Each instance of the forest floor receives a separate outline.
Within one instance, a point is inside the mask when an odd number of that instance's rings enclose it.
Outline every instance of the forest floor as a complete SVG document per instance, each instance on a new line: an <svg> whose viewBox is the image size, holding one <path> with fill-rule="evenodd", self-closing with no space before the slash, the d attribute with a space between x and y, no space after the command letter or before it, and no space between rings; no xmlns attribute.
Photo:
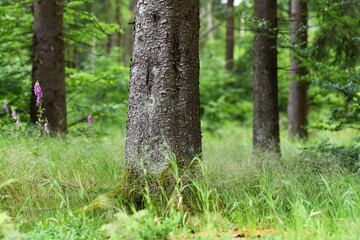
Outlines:
<svg viewBox="0 0 360 240"><path fill-rule="evenodd" d="M251 128L230 128L211 133L207 132L203 133L202 179L196 179L188 186L195 193L193 205L186 208L179 206L180 202L173 199L181 197L181 186L178 194L160 204L152 201L144 190L144 198L147 202L147 209L129 214L123 208L113 217L106 215L95 218L89 218L84 215L71 216L74 211L86 205L98 196L111 190L123 174L125 140L123 132L111 129L111 134L100 135L87 131L69 134L66 138L30 138L24 133L15 132L0 139L0 208L0 233L10 239L188 239L255 239L259 237L270 239L360 239L360 177L343 165L348 160L342 159L342 155L301 151L304 146L310 146L329 138L331 143L344 144L351 144L351 139L358 137L358 133L349 130L337 133L321 132L311 133L308 143L281 137L282 155L281 161L268 153L254 159L251 150Z"/></svg>

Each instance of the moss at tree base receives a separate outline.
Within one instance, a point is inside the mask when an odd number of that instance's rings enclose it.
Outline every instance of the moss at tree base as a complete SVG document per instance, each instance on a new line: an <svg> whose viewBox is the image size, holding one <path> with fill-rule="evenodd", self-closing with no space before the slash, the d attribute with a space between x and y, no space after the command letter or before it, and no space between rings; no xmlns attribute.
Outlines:
<svg viewBox="0 0 360 240"><path fill-rule="evenodd" d="M79 212L85 212L86 215L91 216L98 216L107 213L112 216L120 206L125 206L129 211L131 207L135 207L137 210L145 208L146 203L150 198L153 203L157 202L164 203L163 199L170 199L170 197L174 192L176 185L189 183L190 175L186 174L186 180L182 178L180 183L178 178L176 180L171 167L167 167L160 175L155 176L147 173L135 171L125 171L120 180L111 191L98 197L90 203L90 204L79 210Z"/></svg>

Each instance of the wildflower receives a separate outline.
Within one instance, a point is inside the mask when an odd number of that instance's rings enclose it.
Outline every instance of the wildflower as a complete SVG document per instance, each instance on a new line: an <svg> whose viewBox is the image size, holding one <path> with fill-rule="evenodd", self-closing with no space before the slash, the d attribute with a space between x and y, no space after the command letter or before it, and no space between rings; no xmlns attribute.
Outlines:
<svg viewBox="0 0 360 240"><path fill-rule="evenodd" d="M17 119L16 115L15 110L12 109L12 116L15 121Z"/></svg>
<svg viewBox="0 0 360 240"><path fill-rule="evenodd" d="M49 134L49 130L46 122L44 125L44 131Z"/></svg>
<svg viewBox="0 0 360 240"><path fill-rule="evenodd" d="M36 104L37 107L40 103L41 98L43 95L42 89L41 88L39 84L39 82L36 82L34 86L34 92L37 97Z"/></svg>
<svg viewBox="0 0 360 240"><path fill-rule="evenodd" d="M43 96L43 93L41 88L39 84L39 82L36 82L34 86L34 92L36 96L41 97Z"/></svg>
<svg viewBox="0 0 360 240"><path fill-rule="evenodd" d="M88 124L89 130L91 127L91 123L93 122L92 117L92 115L90 115L86 118L88 119Z"/></svg>
<svg viewBox="0 0 360 240"><path fill-rule="evenodd" d="M16 119L16 124L17 124L19 128L20 126L20 121L18 117L17 118L16 113L14 109L12 109L12 116L15 121Z"/></svg>
<svg viewBox="0 0 360 240"><path fill-rule="evenodd" d="M7 113L8 111L8 104L10 104L6 101L4 101L3 105L4 103L4 108Z"/></svg>

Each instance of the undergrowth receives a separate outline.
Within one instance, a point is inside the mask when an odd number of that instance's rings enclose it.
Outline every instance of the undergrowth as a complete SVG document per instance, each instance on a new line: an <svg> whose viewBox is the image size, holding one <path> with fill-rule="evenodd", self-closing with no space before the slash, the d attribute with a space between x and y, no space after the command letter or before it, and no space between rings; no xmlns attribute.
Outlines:
<svg viewBox="0 0 360 240"><path fill-rule="evenodd" d="M183 184L174 164L172 172L176 183L172 196L164 194L162 198L153 199L145 185L142 194L146 208L137 212L134 206L130 209L120 204L114 217L107 214L92 218L74 213L100 195L109 192L120 179L123 173L124 138L122 133L99 136L92 134L86 136L69 134L66 138L42 138L36 139L22 135L6 136L0 140L0 182L5 183L0 186L0 205L2 212L0 216L0 238L15 239L112 239L152 239L179 238L193 235L199 239L228 238L232 235L251 237L265 236L269 239L358 239L360 235L360 177L354 173L354 169L346 165L340 155L303 152L300 148L304 143L282 137L282 156L281 160L267 152L256 158L252 156L250 133L245 129L232 129L204 134L203 153L201 164L202 176ZM348 139L346 132L339 135L331 135L314 137L309 141L307 150L317 142L327 138L334 139L333 144L344 145ZM184 192L192 194L190 200L184 201Z"/></svg>

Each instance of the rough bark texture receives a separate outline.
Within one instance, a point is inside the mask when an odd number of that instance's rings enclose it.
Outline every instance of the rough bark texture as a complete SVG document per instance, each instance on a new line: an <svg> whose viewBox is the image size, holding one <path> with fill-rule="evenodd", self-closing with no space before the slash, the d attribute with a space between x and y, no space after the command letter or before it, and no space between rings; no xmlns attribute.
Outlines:
<svg viewBox="0 0 360 240"><path fill-rule="evenodd" d="M174 152L180 166L188 166L195 156L201 153L201 137L199 87L199 0L137 0L137 13L135 21L135 35L130 77L129 103L126 136L126 170L141 170L141 165L151 173L155 175L159 174L168 167L168 161L163 153Z"/></svg>
<svg viewBox="0 0 360 240"><path fill-rule="evenodd" d="M31 120L34 124L37 120L37 115L36 98L34 94L33 87L36 81L38 81L43 91L43 106L46 110L44 116L48 119L49 127L52 132L66 132L66 109L65 86L65 50L63 36L63 0L34 0L34 18L33 57L33 82L31 90L32 94L30 108Z"/></svg>
<svg viewBox="0 0 360 240"><path fill-rule="evenodd" d="M234 9L234 0L228 0L227 5L228 12L227 17L227 22L226 41L226 70L228 71L232 71L234 63L233 64L234 58L234 28L235 24Z"/></svg>
<svg viewBox="0 0 360 240"><path fill-rule="evenodd" d="M270 30L277 26L277 0L255 0L255 10L254 15L255 19L262 19L267 21L270 27L266 29L262 28L256 28L254 40L254 54L253 77L253 145L255 151L259 149L264 150L268 150L280 153L279 126L278 99L277 65L277 35L276 31Z"/></svg>
<svg viewBox="0 0 360 240"><path fill-rule="evenodd" d="M306 138L308 134L305 127L307 124L307 95L308 83L304 81L291 81L289 89L288 108L287 117L288 115L288 126L287 124L288 131L291 136L298 136L301 138ZM291 40L293 44L300 44L302 49L307 47L307 5L306 1L300 0L291 0L291 28L292 32L291 36ZM301 62L297 59L293 58L291 60L290 73L290 77L293 78L299 76L303 76L308 74L308 70L304 67L300 66Z"/></svg>

